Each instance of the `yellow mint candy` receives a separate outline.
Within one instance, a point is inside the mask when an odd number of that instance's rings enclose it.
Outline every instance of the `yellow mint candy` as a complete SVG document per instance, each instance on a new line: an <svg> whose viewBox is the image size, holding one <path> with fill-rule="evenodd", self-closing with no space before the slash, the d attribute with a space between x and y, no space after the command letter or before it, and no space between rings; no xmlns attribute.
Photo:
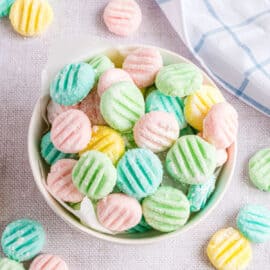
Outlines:
<svg viewBox="0 0 270 270"><path fill-rule="evenodd" d="M216 88L209 85L203 85L201 89L190 95L186 98L184 111L186 120L191 126L200 131L202 131L203 127L203 121L205 117L211 108L214 104L219 103L225 101L225 100L221 92Z"/></svg>
<svg viewBox="0 0 270 270"><path fill-rule="evenodd" d="M124 140L120 134L116 131L106 126L94 126L92 130L92 137L89 143L85 149L80 152L80 156L85 152L91 150L96 150L108 155L108 156L112 161L115 164L124 153L125 151L125 144Z"/></svg>
<svg viewBox="0 0 270 270"><path fill-rule="evenodd" d="M24 36L33 36L38 35L45 31L51 23L53 19L53 11L49 3L45 0L16 0L12 6L9 17L12 25L15 31Z"/></svg>
<svg viewBox="0 0 270 270"><path fill-rule="evenodd" d="M249 242L245 237L241 235L239 231L231 227L220 230L213 235L207 247L207 254L211 262L215 267L216 269L221 270L241 270L246 268L250 261L252 257L252 253L251 246Z"/></svg>

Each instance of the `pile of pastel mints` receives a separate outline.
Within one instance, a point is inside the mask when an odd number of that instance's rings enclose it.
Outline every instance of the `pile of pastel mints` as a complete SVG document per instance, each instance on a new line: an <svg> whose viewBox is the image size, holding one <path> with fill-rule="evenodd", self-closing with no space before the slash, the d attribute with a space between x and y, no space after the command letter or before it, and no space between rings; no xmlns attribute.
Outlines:
<svg viewBox="0 0 270 270"><path fill-rule="evenodd" d="M118 68L106 55L97 55L85 62L72 63L65 66L56 74L50 85L50 100L47 109L47 120L52 128L41 138L41 154L47 164L51 165L46 184L49 192L58 200L78 209L83 198L87 197L94 205L97 219L102 226L113 233L127 233L142 232L153 229L163 232L174 231L184 226L193 212L197 212L204 208L208 199L215 190L216 179L215 170L227 161L227 150L236 140L238 121L236 111L224 98L218 88L203 83L203 75L194 65L187 63L177 63L164 66L162 57L158 49L151 47L139 47L128 54ZM169 177L173 184L163 180Z"/></svg>
<svg viewBox="0 0 270 270"><path fill-rule="evenodd" d="M58 255L44 254L38 255L42 250L44 246L46 238L45 232L41 224L35 220L27 219L19 219L8 224L3 232L1 239L1 244L4 254L8 257L4 258L0 258L0 270L25 270L23 263L32 259L36 258L31 262L29 270L68 270L67 264Z"/></svg>

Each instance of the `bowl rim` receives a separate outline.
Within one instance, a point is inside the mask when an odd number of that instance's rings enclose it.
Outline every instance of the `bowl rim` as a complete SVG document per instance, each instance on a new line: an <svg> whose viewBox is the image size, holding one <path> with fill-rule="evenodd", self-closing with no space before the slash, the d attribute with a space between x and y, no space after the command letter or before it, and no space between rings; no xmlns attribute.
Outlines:
<svg viewBox="0 0 270 270"><path fill-rule="evenodd" d="M197 220L193 220L187 225L176 231L165 233L152 237L146 238L134 238L130 239L126 238L118 238L113 235L106 234L85 226L72 217L64 211L62 206L50 195L42 181L40 175L36 169L36 161L34 155L32 154L34 149L36 148L33 136L35 128L35 117L39 112L41 98L40 96L35 105L30 120L27 139L28 157L32 173L37 186L44 198L46 202L55 213L63 220L72 227L79 231L99 239L118 244L135 245L149 244L154 243L177 236L193 228L205 219L217 206L223 198L232 180L232 177L235 169L237 152L237 141L231 146L232 150L232 157L230 170L223 188L215 200L202 215ZM130 49L138 47L152 47L156 48L162 52L181 60L186 63L190 63L196 66L213 86L217 87L214 81L199 67L186 58L181 55L166 49L155 46L151 46L142 44L126 44L128 45L116 46L112 46L98 50L93 49L93 55L103 52L109 49L116 49L123 48Z"/></svg>

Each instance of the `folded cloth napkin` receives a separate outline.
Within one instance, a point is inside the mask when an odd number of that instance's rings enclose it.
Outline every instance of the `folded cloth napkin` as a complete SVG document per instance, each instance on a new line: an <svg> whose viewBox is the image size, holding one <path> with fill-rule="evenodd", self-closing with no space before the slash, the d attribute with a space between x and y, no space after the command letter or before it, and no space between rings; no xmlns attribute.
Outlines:
<svg viewBox="0 0 270 270"><path fill-rule="evenodd" d="M247 103L269 116L270 116L270 0L246 0L244 1L232 0L156 0L172 25L179 34L183 40L200 62L216 80L220 82L226 89Z"/></svg>

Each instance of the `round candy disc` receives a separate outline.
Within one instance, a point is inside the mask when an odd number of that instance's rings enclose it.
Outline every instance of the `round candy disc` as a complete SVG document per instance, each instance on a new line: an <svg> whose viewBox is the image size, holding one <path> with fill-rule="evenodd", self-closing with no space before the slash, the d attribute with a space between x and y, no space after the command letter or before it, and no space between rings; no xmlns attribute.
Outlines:
<svg viewBox="0 0 270 270"><path fill-rule="evenodd" d="M135 199L124 194L119 193L115 193L109 195L98 202L97 207L97 216L100 223L106 228L112 231L121 232L129 229L135 226L139 223L142 216L142 211L139 202Z"/></svg>
<svg viewBox="0 0 270 270"><path fill-rule="evenodd" d="M175 188L168 186L160 186L154 194L144 199L142 205L143 210L143 214L148 224L155 229L164 232L168 232L176 230L184 225L187 221L189 217L190 212L189 208L190 208L189 202L183 192Z"/></svg>
<svg viewBox="0 0 270 270"><path fill-rule="evenodd" d="M1 243L3 250L7 257L16 261L22 262L30 259L36 256L42 249L44 245L45 241L45 233L41 224L36 221L28 219L21 219L11 222L13 223L8 224L4 231L2 235Z"/></svg>
<svg viewBox="0 0 270 270"><path fill-rule="evenodd" d="M141 22L142 18L141 10L138 4L133 0L110 0L104 11L103 16L104 21L109 31L115 34L122 36L127 36L131 34L137 30Z"/></svg>
<svg viewBox="0 0 270 270"><path fill-rule="evenodd" d="M261 243L265 242L269 240L270 240L270 210L262 206L258 205L247 205L241 209L237 217L237 226L241 233L248 239L252 242Z"/></svg>
<svg viewBox="0 0 270 270"><path fill-rule="evenodd" d="M78 188L79 191L90 198L95 200L100 199L111 193L115 185L117 175L115 167L113 165L111 160L104 154L95 150L92 150L87 152L82 155L73 169L72 177L74 185Z"/></svg>
<svg viewBox="0 0 270 270"><path fill-rule="evenodd" d="M91 150L96 150L104 153L107 154L114 164L116 164L120 157L124 154L125 150L125 144L124 140L120 134L118 132L111 128L104 126L94 126L92 130L93 131L91 140L87 146L84 150L80 152L80 156L81 155L85 152Z"/></svg>
<svg viewBox="0 0 270 270"><path fill-rule="evenodd" d="M128 55L125 59L123 63L123 69L128 72L131 77L138 88L143 88L151 85L154 83L157 72L159 71L163 64L163 61L159 51L157 49L153 48L142 47L137 49Z"/></svg>
<svg viewBox="0 0 270 270"><path fill-rule="evenodd" d="M51 134L51 139L55 147L59 150L65 153L77 153L85 148L89 142L91 138L91 124L86 114L79 110L72 109L67 111L60 114L54 121L52 125Z"/></svg>
<svg viewBox="0 0 270 270"><path fill-rule="evenodd" d="M175 142L179 135L179 126L174 114L169 113L160 111L155 111L148 113L141 117L139 121L135 124L134 129L134 138L137 145L142 148L146 148L150 150L155 153L161 152L167 149Z"/></svg>
<svg viewBox="0 0 270 270"><path fill-rule="evenodd" d="M0 258L0 270L25 270L25 269L22 264L15 261L11 260L7 258Z"/></svg>
<svg viewBox="0 0 270 270"><path fill-rule="evenodd" d="M219 230L219 231L214 234L208 244L207 249L207 254L211 262L215 267L216 269L221 270L241 270L246 268L250 261L252 257L252 252L250 244L248 240L241 235L238 231L233 228L229 227L229 228Z"/></svg>
<svg viewBox="0 0 270 270"><path fill-rule="evenodd" d="M46 254L42 254L35 258L33 262L31 264L29 270L68 270L68 267L64 260L58 256L54 255Z"/></svg>
<svg viewBox="0 0 270 270"><path fill-rule="evenodd" d="M113 84L102 96L101 99L101 112L106 122L113 128L122 132L130 131L138 120L144 113L145 108L144 104L144 100L143 96L140 91L133 83L129 82L121 82Z"/></svg>
<svg viewBox="0 0 270 270"><path fill-rule="evenodd" d="M67 106L74 105L78 103L87 96L89 92L90 92L94 85L95 79L95 72L91 65L81 62L79 63L66 65L55 77L53 81L50 86L50 94L53 101L61 105Z"/></svg>
<svg viewBox="0 0 270 270"><path fill-rule="evenodd" d="M183 97L191 94L200 89L202 85L203 77L200 71L194 65L186 63L179 63L177 64L172 64L161 68L156 78L155 83L157 87L160 91L166 95L173 96Z"/></svg>
<svg viewBox="0 0 270 270"><path fill-rule="evenodd" d="M145 149L141 149L136 149L130 150L119 160L117 167L117 187L123 192L129 195L134 197L139 200L155 192L162 181L163 173L162 165L158 157L149 150Z"/></svg>
<svg viewBox="0 0 270 270"><path fill-rule="evenodd" d="M179 138L169 151L166 158L166 168L169 174L176 180L184 183L191 184L198 184L203 182L212 175L216 167L216 151L215 147L205 141L198 136L194 135L188 135Z"/></svg>
<svg viewBox="0 0 270 270"><path fill-rule="evenodd" d="M45 0L16 0L11 7L9 16L11 24L16 32L24 36L35 36L40 34L46 30L51 23L53 19L53 11L49 3Z"/></svg>

